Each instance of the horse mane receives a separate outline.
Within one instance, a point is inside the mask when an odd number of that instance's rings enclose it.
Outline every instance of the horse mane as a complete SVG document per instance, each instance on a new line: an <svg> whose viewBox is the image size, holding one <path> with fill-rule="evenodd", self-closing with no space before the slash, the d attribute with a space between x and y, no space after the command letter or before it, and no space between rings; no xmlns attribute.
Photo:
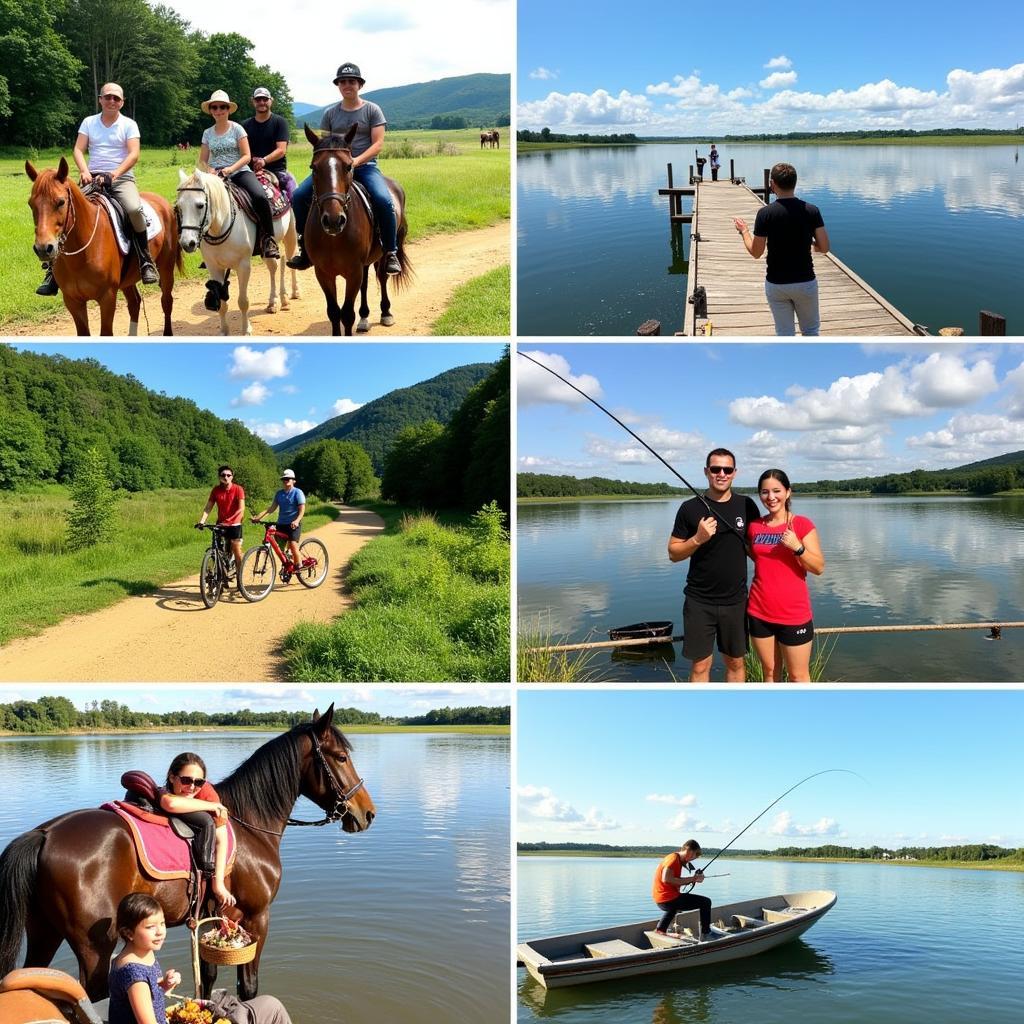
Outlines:
<svg viewBox="0 0 1024 1024"><path fill-rule="evenodd" d="M182 187L205 187L210 203L210 225L216 224L220 226L226 224L230 217L230 201L226 187L222 179L215 174L202 172L197 167L187 179L182 183Z"/></svg>
<svg viewBox="0 0 1024 1024"><path fill-rule="evenodd" d="M300 739L313 735L314 722L306 722L297 725L287 732L269 741L258 748L216 787L221 798L227 802L237 817L247 822L276 820L285 821L291 814L299 793ZM330 731L338 745L347 753L351 751L351 745L341 732L332 726Z"/></svg>

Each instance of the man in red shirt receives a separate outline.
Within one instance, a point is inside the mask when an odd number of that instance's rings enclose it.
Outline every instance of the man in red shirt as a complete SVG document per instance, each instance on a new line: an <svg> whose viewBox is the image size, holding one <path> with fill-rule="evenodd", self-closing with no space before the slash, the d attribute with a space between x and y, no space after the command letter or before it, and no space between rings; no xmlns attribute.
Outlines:
<svg viewBox="0 0 1024 1024"><path fill-rule="evenodd" d="M221 465L218 470L220 483L211 490L206 506L197 524L201 528L216 503L218 511L217 524L225 527L224 535L229 541L235 561L236 571L242 564L242 527L245 505L245 494L243 488L234 482L233 469L228 465Z"/></svg>
<svg viewBox="0 0 1024 1024"><path fill-rule="evenodd" d="M652 897L663 913L656 930L661 934L667 934L669 927L678 911L696 909L700 911L701 927L701 940L707 936L710 928L712 902L709 898L689 892L682 893L682 889L704 881L703 871L692 869L691 862L702 853L697 840L689 839L676 851L663 858L655 872L652 888Z"/></svg>

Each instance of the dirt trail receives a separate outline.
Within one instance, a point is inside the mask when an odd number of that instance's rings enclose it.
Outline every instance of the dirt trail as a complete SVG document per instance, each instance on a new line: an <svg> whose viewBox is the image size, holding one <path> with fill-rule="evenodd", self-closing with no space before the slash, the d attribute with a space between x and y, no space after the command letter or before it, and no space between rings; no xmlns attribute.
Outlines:
<svg viewBox="0 0 1024 1024"><path fill-rule="evenodd" d="M379 290L373 280L368 290L371 331L358 337L370 339L429 335L432 324L444 313L456 287L510 261L510 228L506 221L492 227L431 237L407 246L415 274L409 286L397 293L391 292L394 326L387 328L380 326ZM290 299L290 310L269 314L264 311L269 292L269 275L256 259L249 282L250 316L254 336L331 336L324 298L313 271L299 272L300 299ZM219 336L219 317L204 308L205 286L202 278L175 283L172 322L175 336ZM8 326L3 332L5 336L75 336L74 325L60 299L38 299L54 304L55 315L40 322ZM157 287L142 288L149 321L147 332L146 312L140 314L140 336L160 336L163 322ZM232 284L228 324L232 336L237 336L242 328L237 307L237 288ZM127 336L128 324L127 309L122 297L119 301L114 326L114 336ZM98 305L90 302L90 329L95 336L99 331ZM291 271L285 277L290 286Z"/></svg>
<svg viewBox="0 0 1024 1024"><path fill-rule="evenodd" d="M352 604L344 589L341 573L354 553L384 529L383 520L369 511L343 507L339 519L312 532L328 549L330 564L328 579L313 591L293 580L286 586L279 581L268 597L256 604L249 603L235 590L225 593L214 609L205 609L200 596L198 574L91 614L70 618L34 637L15 640L0 649L0 680L62 682L272 682L285 680L279 642L297 621L329 622ZM250 528L245 547L258 541L258 528Z"/></svg>

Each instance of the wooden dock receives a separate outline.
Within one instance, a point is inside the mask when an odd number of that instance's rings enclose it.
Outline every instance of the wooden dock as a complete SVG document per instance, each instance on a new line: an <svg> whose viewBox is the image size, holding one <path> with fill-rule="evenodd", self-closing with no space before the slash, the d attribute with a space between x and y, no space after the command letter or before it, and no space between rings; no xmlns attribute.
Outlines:
<svg viewBox="0 0 1024 1024"><path fill-rule="evenodd" d="M691 234L683 335L707 335L706 326L710 320L713 336L774 336L774 323L764 294L765 257L755 260L749 255L733 224L733 217L741 217L753 228L756 212L765 204L757 193L743 182L726 179L718 181L695 181L689 189L673 188L658 190L670 196L670 217L673 222L691 220ZM815 274L818 280L822 336L910 336L927 334L831 253L813 255ZM681 195L693 194L693 212L688 215L681 213Z"/></svg>

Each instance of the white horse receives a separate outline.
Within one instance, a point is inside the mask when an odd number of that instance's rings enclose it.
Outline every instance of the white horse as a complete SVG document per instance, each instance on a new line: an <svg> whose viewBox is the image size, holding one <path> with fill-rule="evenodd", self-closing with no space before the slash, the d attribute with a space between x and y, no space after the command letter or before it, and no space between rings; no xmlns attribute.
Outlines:
<svg viewBox="0 0 1024 1024"><path fill-rule="evenodd" d="M238 288L238 305L242 318L243 334L252 335L252 329L248 314L249 304L247 291L257 227L237 206L220 177L196 169L190 176L179 168L179 184L175 206L179 225L179 244L185 252L191 253L200 248L210 276L206 301L207 309L219 311L221 336L229 333L227 321L228 271L235 269ZM285 261L265 259L270 275L271 288L266 313L277 313L277 270L280 263L281 309L289 309L288 292L285 285ZM283 217L274 220L274 238L283 243L286 256L290 258L296 250L297 242L293 212L290 208ZM291 298L299 298L299 290L296 271L292 270Z"/></svg>

